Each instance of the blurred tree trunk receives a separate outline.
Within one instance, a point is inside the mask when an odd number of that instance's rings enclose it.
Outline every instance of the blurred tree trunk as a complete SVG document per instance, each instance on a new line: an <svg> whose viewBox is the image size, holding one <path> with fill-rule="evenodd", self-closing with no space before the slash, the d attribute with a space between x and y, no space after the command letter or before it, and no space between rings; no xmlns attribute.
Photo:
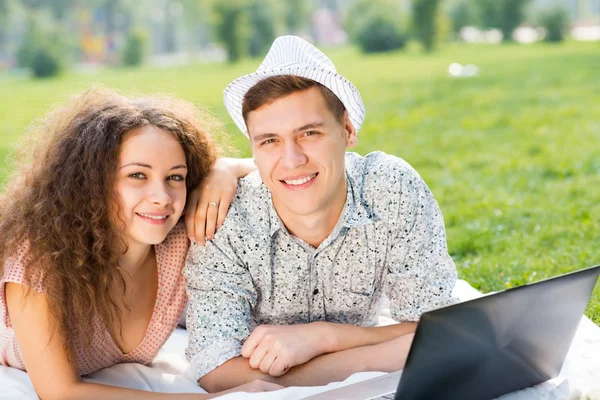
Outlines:
<svg viewBox="0 0 600 400"><path fill-rule="evenodd" d="M266 53L276 36L273 13L268 0L254 0L249 8L249 15L251 32L249 46L250 55L254 57L262 55Z"/></svg>
<svg viewBox="0 0 600 400"><path fill-rule="evenodd" d="M245 17L247 10L247 3L243 0L235 0L237 1L217 2L215 5L215 11L217 19L216 28L217 35L227 50L228 58L229 62L237 62L242 56L242 49L246 47L248 33L247 30L247 23Z"/></svg>
<svg viewBox="0 0 600 400"><path fill-rule="evenodd" d="M9 7L6 0L0 0L0 60L4 58L5 53L8 40L8 25L10 18L9 11Z"/></svg>
<svg viewBox="0 0 600 400"><path fill-rule="evenodd" d="M168 53L172 53L177 50L176 35L176 16L175 7L179 4L170 0L166 0L164 10L164 16L165 14L164 23L164 39L165 51Z"/></svg>
<svg viewBox="0 0 600 400"><path fill-rule="evenodd" d="M436 35L436 19L438 12L439 0L413 0L413 22L412 27L417 38L424 48L426 52L432 51L435 43Z"/></svg>
<svg viewBox="0 0 600 400"><path fill-rule="evenodd" d="M293 34L299 34L302 29L306 26L307 19L310 13L308 3L304 0L286 0L285 3L285 20L288 33Z"/></svg>

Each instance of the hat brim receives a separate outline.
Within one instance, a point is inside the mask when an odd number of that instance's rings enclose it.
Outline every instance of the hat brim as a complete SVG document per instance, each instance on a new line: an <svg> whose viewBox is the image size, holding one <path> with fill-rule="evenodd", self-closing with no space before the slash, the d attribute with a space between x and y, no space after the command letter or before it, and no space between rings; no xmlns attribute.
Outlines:
<svg viewBox="0 0 600 400"><path fill-rule="evenodd" d="M291 75L310 79L323 85L332 91L340 100L346 109L350 120L357 132L361 127L365 116L365 108L361 97L355 86L345 78L336 72L315 67L310 65L302 64L297 64L290 66L280 67L273 70L265 71L259 71L240 77L229 84L224 91L224 103L228 112L238 127L247 138L248 136L247 128L242 113L242 105L243 99L249 89L261 81L274 76Z"/></svg>

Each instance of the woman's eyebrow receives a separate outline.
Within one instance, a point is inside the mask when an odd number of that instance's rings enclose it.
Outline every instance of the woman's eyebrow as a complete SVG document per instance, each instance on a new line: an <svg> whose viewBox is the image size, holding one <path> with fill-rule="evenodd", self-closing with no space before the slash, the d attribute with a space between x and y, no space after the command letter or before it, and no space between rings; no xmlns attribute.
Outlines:
<svg viewBox="0 0 600 400"><path fill-rule="evenodd" d="M119 168L121 169L130 166L139 166L151 169L152 167L148 164L136 162L132 162L124 165Z"/></svg>
<svg viewBox="0 0 600 400"><path fill-rule="evenodd" d="M130 166L140 166L146 168L152 169L152 166L148 164L136 162L132 162L124 165L119 168L121 169ZM177 165L172 167L171 166L170 170L179 169L187 169L187 166L185 165Z"/></svg>

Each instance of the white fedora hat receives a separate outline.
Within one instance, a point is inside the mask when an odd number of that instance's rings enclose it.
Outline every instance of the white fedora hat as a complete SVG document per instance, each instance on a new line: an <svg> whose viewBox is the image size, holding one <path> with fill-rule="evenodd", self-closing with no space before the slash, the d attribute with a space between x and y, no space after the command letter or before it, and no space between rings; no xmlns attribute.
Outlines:
<svg viewBox="0 0 600 400"><path fill-rule="evenodd" d="M227 110L239 129L248 137L247 129L242 114L242 105L243 99L248 90L260 81L273 76L290 75L306 78L318 82L332 91L342 102L356 131L361 128L365 115L365 108L361 97L355 86L345 78L336 72L335 66L327 56L311 44L296 36L281 36L275 40L264 60L256 72L238 78L229 84L224 91L224 102Z"/></svg>

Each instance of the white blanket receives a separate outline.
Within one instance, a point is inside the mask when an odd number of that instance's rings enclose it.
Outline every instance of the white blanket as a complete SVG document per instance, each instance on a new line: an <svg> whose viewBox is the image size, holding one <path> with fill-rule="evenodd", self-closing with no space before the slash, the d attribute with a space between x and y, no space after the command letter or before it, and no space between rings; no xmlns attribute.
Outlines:
<svg viewBox="0 0 600 400"><path fill-rule="evenodd" d="M559 377L536 386L503 396L502 400L537 399L552 400L565 399L572 400L581 399L600 400L600 328L584 316L581 322ZM97 372L84 379L88 381L158 392L179 393L183 392L196 393L205 393L193 380L191 372L183 354L187 341L187 330L177 329L149 367L138 364L121 364ZM299 399L316 393L381 375L379 372L354 374L344 381L316 387L291 387L276 392L256 394L236 393L221 397L228 400L237 399L257 399L278 400ZM0 400L19 400L38 399L26 373L16 369L0 366ZM463 301L482 296L465 281L459 281L454 294ZM390 322L384 310L380 322L384 324Z"/></svg>

